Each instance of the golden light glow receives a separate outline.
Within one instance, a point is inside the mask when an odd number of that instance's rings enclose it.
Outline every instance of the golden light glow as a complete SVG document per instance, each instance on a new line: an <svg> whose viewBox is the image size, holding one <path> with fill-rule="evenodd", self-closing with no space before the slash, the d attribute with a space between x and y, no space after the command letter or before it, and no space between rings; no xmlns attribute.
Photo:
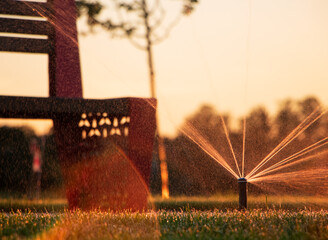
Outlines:
<svg viewBox="0 0 328 240"><path fill-rule="evenodd" d="M193 112L203 102L211 103L223 111L228 111L237 117L246 112L244 94L245 90L246 66L248 66L247 99L247 107L251 108L261 103L273 111L277 105L277 101L287 98L298 98L308 95L317 95L324 104L328 103L326 91L328 87L328 70L326 66L328 59L328 34L327 21L328 2L323 0L313 1L252 1L251 18L248 1L220 1L211 0L200 2L193 14L179 23L173 31L168 39L154 48L154 60L156 68L161 128L164 135L176 135L176 126L180 125L185 116ZM110 38L107 32L98 31L94 34L79 37L83 80L84 98L108 98L130 96L149 97L149 89L145 53L133 47L128 41ZM0 95L48 96L47 56L43 55L0 53L0 68L1 74ZM164 2L172 14L178 11L173 4ZM86 26L79 22L79 31L86 31ZM249 42L249 57L247 57L247 42ZM249 32L249 18L251 23L251 32Z"/></svg>

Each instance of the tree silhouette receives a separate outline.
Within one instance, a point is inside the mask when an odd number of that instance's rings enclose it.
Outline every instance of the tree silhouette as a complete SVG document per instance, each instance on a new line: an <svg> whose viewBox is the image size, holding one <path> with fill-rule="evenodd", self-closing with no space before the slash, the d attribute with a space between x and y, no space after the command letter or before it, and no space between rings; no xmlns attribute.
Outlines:
<svg viewBox="0 0 328 240"><path fill-rule="evenodd" d="M205 139L213 148L217 150L230 165L234 164L222 125L221 117L212 105L202 105L196 112L186 119L181 128L184 129L174 140L169 141L168 150L168 167L172 181L170 186L174 194L181 193L186 195L201 194L209 194L216 192L230 191L232 186L233 179L232 175L206 153L196 144L184 134L195 129L197 132L193 135L197 143L201 139ZM225 114L224 117L227 129L230 129L229 122L229 115Z"/></svg>
<svg viewBox="0 0 328 240"><path fill-rule="evenodd" d="M32 173L32 156L31 156L29 143L32 136L28 134L33 132L27 129L17 128L1 127L0 130L0 184L0 191L4 191L27 194L30 180Z"/></svg>
<svg viewBox="0 0 328 240"><path fill-rule="evenodd" d="M276 137L277 141L280 141L288 135L300 122L300 117L299 112L296 105L294 101L288 99L280 103L280 104L278 112L274 121L275 122L276 130Z"/></svg>
<svg viewBox="0 0 328 240"><path fill-rule="evenodd" d="M256 166L260 160L261 160L268 154L271 149L271 127L270 118L268 113L265 108L260 106L251 111L247 117L247 123L246 146L246 150L245 154L246 164L246 172L248 172Z"/></svg>
<svg viewBox="0 0 328 240"><path fill-rule="evenodd" d="M308 116L314 111L321 108L321 104L319 100L316 97L310 96L308 97L307 97L298 102L298 105L300 109L300 115L302 119L306 118ZM319 140L319 132L317 131L322 131L319 127L322 120L322 117L321 119L315 122L306 130L304 134L307 139L315 141L315 140Z"/></svg>

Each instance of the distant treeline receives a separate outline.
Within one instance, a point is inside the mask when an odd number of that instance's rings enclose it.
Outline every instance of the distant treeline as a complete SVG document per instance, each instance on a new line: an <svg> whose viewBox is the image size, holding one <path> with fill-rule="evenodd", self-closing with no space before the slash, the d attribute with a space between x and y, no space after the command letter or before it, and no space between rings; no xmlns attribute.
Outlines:
<svg viewBox="0 0 328 240"><path fill-rule="evenodd" d="M199 195L229 192L237 192L237 180L184 134L180 131L176 137L171 139L165 139L169 176L170 191L172 195ZM247 174L308 116L319 107L324 108L316 97L307 97L301 100L285 100L281 102L276 113L270 115L264 106L258 106L248 113L246 117L245 173ZM243 118L238 120L238 126L232 126L232 117L226 113L219 113L212 105L203 105L192 115L187 118L179 130L197 130L194 138L196 142L201 140L197 137L197 133L208 141L236 172L238 172L226 136L221 119L223 118L241 171L243 134ZM282 182L275 184L273 189L268 189L274 185L265 185L263 189L272 193L283 187L285 192L291 194L294 189L295 193L310 194L318 194L322 193L317 187L327 184L318 182L310 185L304 177L302 184L302 173L298 170L311 169L328 169L327 155L321 155L316 157L315 161L308 161L280 170L280 172L299 171L298 183L294 182L297 188L285 189L291 186L292 182L286 183ZM307 129L281 151L266 165L267 167L283 159L328 136L328 115L324 114ZM157 160L153 173L153 180L152 191L160 193L159 165ZM260 189L253 186L252 192L264 192Z"/></svg>
<svg viewBox="0 0 328 240"><path fill-rule="evenodd" d="M48 135L39 137L31 130L27 128L18 128L0 127L0 192L28 194L31 188L33 176L32 163L32 156L30 152L30 143L34 138L42 148L42 171L41 186L42 190L62 187L63 182L59 166L54 137L51 131ZM175 138L165 138L165 142L169 175L169 186L171 195L202 195L235 191L236 187L236 179L216 162L180 130ZM247 173L251 170L278 144L315 109L322 105L316 97L308 97L301 100L286 100L280 103L278 110L274 115L270 115L268 111L262 106L253 109L246 117L246 127L245 172ZM232 117L227 113L219 113L213 106L203 105L192 115L187 118L179 130L194 129L194 137L196 142L203 138L222 156L233 169L237 172L230 147L226 137L228 133L239 166L241 166L243 139L243 119L239 120L238 126L232 126ZM272 164L310 145L323 138L328 136L328 119L326 114L313 124L274 158ZM151 191L155 194L160 194L161 190L160 172L158 159L154 158L151 177ZM226 132L224 130L222 119L224 119ZM327 161L320 162L327 165ZM321 161L316 161L316 165Z"/></svg>

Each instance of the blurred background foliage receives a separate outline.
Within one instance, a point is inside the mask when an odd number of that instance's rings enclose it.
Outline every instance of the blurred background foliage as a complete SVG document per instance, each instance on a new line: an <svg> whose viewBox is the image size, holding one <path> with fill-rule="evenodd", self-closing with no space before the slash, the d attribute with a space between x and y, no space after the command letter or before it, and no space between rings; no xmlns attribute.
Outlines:
<svg viewBox="0 0 328 240"><path fill-rule="evenodd" d="M41 147L42 157L42 167L41 190L46 191L62 188L63 182L57 155L55 142L52 130L45 136L36 136L32 130L27 128L10 128L5 126L0 128L0 194L11 194L28 195L31 190L32 178L32 156L29 148L31 140L36 138ZM208 195L235 191L236 180L192 141L180 132L173 138L164 138L167 155L167 159L169 174L169 187L172 195ZM246 115L247 124L245 157L246 161L246 173L250 170L264 157L305 118L317 107L321 105L320 101L315 97L307 97L301 100L294 100L288 99L281 102L276 113L271 116L264 106L256 107ZM204 105L186 119L181 128L191 124L227 161L230 165L234 165L232 155L227 142L219 113L213 106ZM277 158L288 156L321 139L328 136L328 119L325 115L294 140ZM243 132L242 128L243 118L233 122L229 113L223 113L222 115L238 160L241 160ZM161 188L159 162L155 157L153 161L150 187L153 194L160 194Z"/></svg>

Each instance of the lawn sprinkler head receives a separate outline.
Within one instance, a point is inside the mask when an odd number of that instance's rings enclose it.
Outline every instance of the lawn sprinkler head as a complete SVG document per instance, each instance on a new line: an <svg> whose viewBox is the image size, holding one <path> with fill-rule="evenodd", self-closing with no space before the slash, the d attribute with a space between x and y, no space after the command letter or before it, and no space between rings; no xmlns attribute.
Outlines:
<svg viewBox="0 0 328 240"><path fill-rule="evenodd" d="M239 208L240 210L247 209L247 179L245 178L239 178L238 180L239 196Z"/></svg>

